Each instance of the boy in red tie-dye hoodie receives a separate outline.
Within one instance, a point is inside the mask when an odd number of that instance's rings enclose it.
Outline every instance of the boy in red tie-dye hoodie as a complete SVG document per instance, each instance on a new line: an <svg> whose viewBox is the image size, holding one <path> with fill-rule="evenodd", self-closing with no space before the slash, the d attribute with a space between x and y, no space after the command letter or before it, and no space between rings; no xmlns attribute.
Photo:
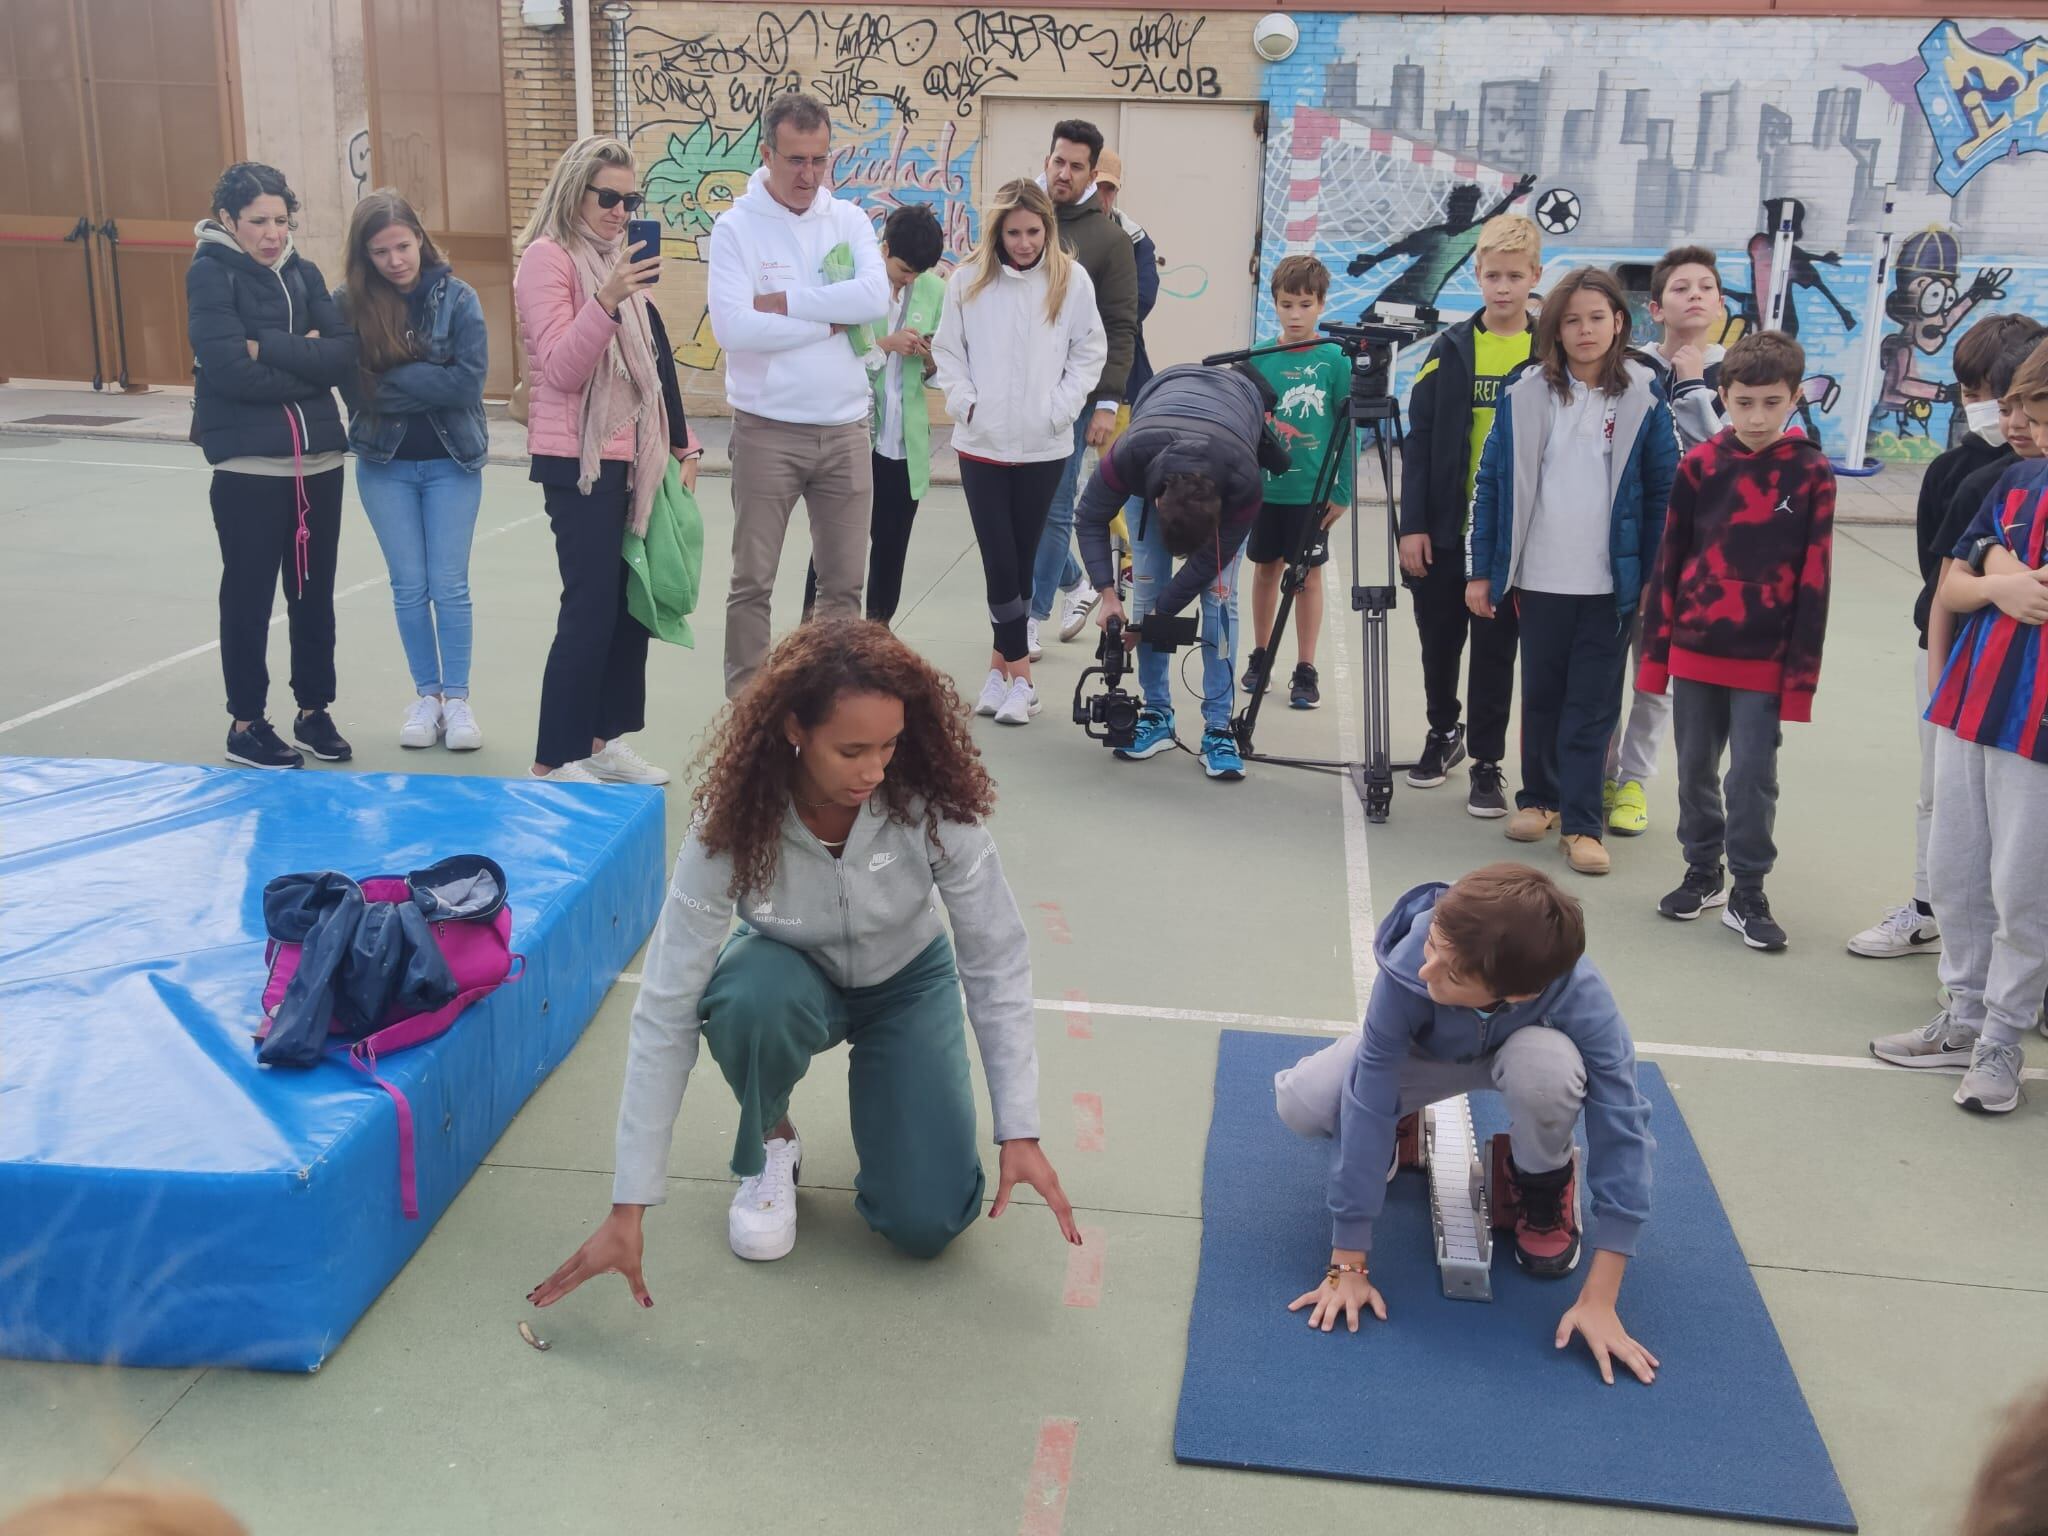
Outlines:
<svg viewBox="0 0 2048 1536"><path fill-rule="evenodd" d="M1783 721L1809 721L1819 672L1829 593L1835 481L1826 456L1814 440L1784 432L1806 369L1803 349L1782 332L1744 336L1722 361L1719 386L1730 425L1685 456L1676 475L1656 574L1645 596L1645 644L1636 686L1652 693L1673 685L1680 804L1679 837L1688 865L1682 884L1661 901L1661 914L1685 921L1725 902L1724 922L1755 949L1782 950L1788 938L1771 913L1762 885L1775 862L1776 759ZM1723 891L1723 856L1733 877L1733 891ZM1721 763L1729 757L1725 804Z"/></svg>

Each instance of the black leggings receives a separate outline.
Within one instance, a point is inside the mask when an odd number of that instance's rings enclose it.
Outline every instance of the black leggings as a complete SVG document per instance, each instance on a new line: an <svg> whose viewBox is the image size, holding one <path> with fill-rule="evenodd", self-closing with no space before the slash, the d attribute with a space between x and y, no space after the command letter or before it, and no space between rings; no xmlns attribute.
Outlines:
<svg viewBox="0 0 2048 1536"><path fill-rule="evenodd" d="M223 564L218 600L220 647L229 716L234 720L260 720L265 714L269 677L266 659L269 629L275 597L282 579L288 615L292 692L301 711L326 709L336 696L334 587L343 495L343 470L339 467L306 477L308 549L303 591L297 574L297 483L293 477L214 470L209 497Z"/></svg>
<svg viewBox="0 0 2048 1536"><path fill-rule="evenodd" d="M873 503L870 534L870 547L865 590L865 617L873 622L890 623L899 607L907 548L919 503L912 494L908 462L871 451L873 478ZM816 601L817 578L814 561L807 572L803 612L808 619Z"/></svg>
<svg viewBox="0 0 2048 1536"><path fill-rule="evenodd" d="M593 739L606 740L643 729L649 631L630 615L626 603L628 568L620 554L629 502L624 461L604 461L599 478L586 496L573 486L545 485L544 502L553 529L562 588L555 635L543 675L535 762L553 768L591 756Z"/></svg>
<svg viewBox="0 0 2048 1536"><path fill-rule="evenodd" d="M1026 625L1035 557L1052 499L1066 469L1066 458L1028 464L997 464L963 457L959 460L963 486L984 569L994 648L1008 663L1024 660L1028 653Z"/></svg>

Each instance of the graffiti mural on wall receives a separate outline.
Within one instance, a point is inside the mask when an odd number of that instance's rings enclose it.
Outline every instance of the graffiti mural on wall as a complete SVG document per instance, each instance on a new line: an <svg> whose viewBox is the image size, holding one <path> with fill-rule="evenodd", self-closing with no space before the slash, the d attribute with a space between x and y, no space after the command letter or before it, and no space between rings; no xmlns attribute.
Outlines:
<svg viewBox="0 0 2048 1536"><path fill-rule="evenodd" d="M741 194L760 159L758 120L769 99L802 90L824 101L833 115L831 182L837 195L857 200L879 224L891 209L911 202L931 207L945 234L943 271L966 255L978 237L976 164L981 142L980 109L991 89L1053 86L1086 96L1206 100L1222 96L1222 80L1202 15L1163 10L1128 14L1032 13L996 9L910 10L761 9L749 19L704 26L703 17L745 17L739 10L672 3L640 7L628 36L632 134L652 207L665 223L664 255L696 265L706 260L711 223ZM692 338L677 347L678 360L695 371L716 369L720 355L703 308L700 270L664 292L665 306L695 305L692 324L674 315L671 333Z"/></svg>
<svg viewBox="0 0 2048 1536"><path fill-rule="evenodd" d="M2038 36L2027 42L2015 41L1998 53L1985 51L1994 40L1980 36L1973 45L1954 22L1943 22L1928 33L1919 51L1926 70L1917 83L1916 94L1943 160L1936 179L1947 192L1958 193L1970 179L2000 158L2048 149L2048 38Z"/></svg>
<svg viewBox="0 0 2048 1536"><path fill-rule="evenodd" d="M1999 306L2048 316L2048 267L2032 210L2047 202L2048 120L2048 38L2026 39L1994 23L1590 19L1517 25L1512 50L1503 50L1494 18L1433 18L1426 31L1397 16L1303 13L1296 56L1266 74L1274 115L1268 146L1263 265L1297 250L1316 253L1334 273L1331 313L1350 316L1380 297L1429 296L1449 315L1479 307L1464 243L1494 207L1546 212L1546 281L1579 264L1646 269L1670 245L1699 242L1719 251L1731 336L1762 322L1777 217L1793 217L1795 240L1786 322L1810 355L1804 420L1835 451L1870 334L1882 338L1871 452L1923 458L1944 446L1955 399L1948 357L1973 320ZM1880 313L1861 313L1888 186L1896 189L1894 281Z"/></svg>

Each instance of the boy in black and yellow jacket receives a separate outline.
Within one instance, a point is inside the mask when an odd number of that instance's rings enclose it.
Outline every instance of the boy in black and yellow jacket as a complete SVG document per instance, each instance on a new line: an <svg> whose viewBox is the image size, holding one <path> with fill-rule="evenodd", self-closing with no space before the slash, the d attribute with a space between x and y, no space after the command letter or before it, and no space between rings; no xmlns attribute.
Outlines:
<svg viewBox="0 0 2048 1536"><path fill-rule="evenodd" d="M1489 620L1476 617L1466 608L1464 547L1476 474L1501 384L1531 353L1529 298L1541 273L1541 237L1535 225L1522 215L1506 214L1487 221L1473 260L1485 307L1440 335L1412 388L1403 456L1399 552L1404 581L1412 593L1422 655L1430 734L1407 782L1418 789L1440 785L1469 749L1472 759L1467 809L1472 815L1491 819L1508 814L1500 765L1505 753L1517 652L1517 622L1511 607ZM1472 651L1468 677L1470 736L1462 722L1457 683L1469 633Z"/></svg>

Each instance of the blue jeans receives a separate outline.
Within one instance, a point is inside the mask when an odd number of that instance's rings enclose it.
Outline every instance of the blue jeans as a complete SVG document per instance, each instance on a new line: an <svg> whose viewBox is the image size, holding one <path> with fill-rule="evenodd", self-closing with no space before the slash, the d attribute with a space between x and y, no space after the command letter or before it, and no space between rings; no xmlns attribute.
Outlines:
<svg viewBox="0 0 2048 1536"><path fill-rule="evenodd" d="M451 459L395 460L382 464L358 458L356 477L359 494L387 563L398 629L417 693L468 697L473 634L468 565L482 491L481 473L465 470Z"/></svg>
<svg viewBox="0 0 2048 1536"><path fill-rule="evenodd" d="M1081 466L1087 450L1086 433L1095 413L1092 403L1084 408L1074 427L1074 450L1053 498L1039 543L1033 570L1030 615L1042 622L1050 617L1059 590L1075 586L1085 575L1073 549L1073 532Z"/></svg>
<svg viewBox="0 0 2048 1536"><path fill-rule="evenodd" d="M1205 587L1200 598L1200 631L1202 639L1203 715L1205 729L1228 730L1234 708L1237 581L1241 565L1241 550L1225 565L1219 580ZM1133 620L1142 620L1173 575L1175 560L1167 548L1156 516L1146 516L1142 508L1130 520L1133 549ZM1142 643L1137 647L1137 668L1145 706L1163 712L1171 711L1170 655Z"/></svg>

